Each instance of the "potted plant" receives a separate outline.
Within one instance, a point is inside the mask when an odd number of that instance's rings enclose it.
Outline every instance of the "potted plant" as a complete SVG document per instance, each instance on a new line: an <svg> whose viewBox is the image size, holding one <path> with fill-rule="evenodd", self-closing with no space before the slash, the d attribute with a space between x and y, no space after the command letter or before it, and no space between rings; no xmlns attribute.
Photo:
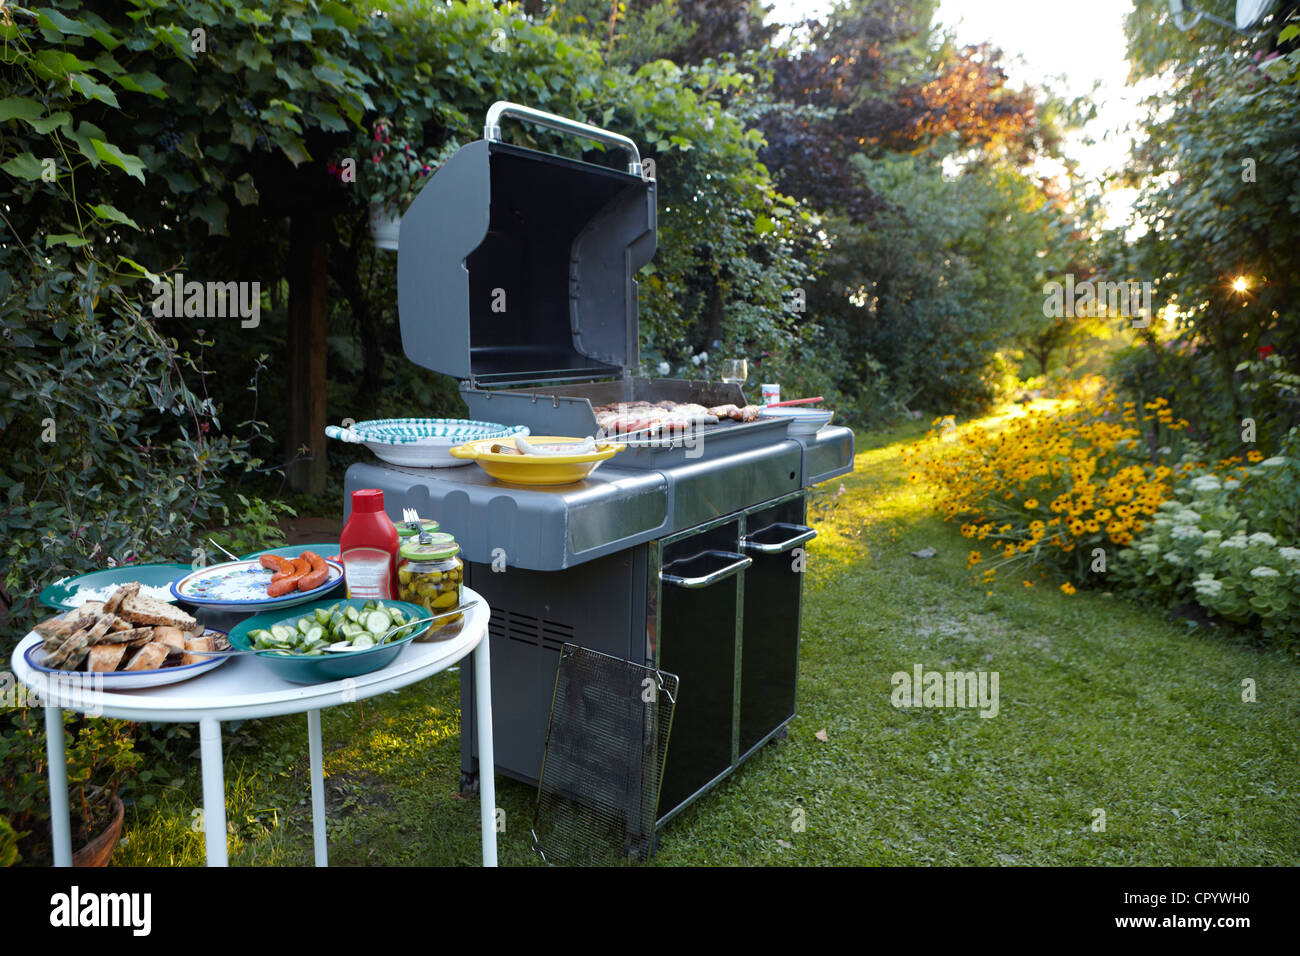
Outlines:
<svg viewBox="0 0 1300 956"><path fill-rule="evenodd" d="M399 126L387 117L379 117L373 125L368 146L368 158L362 174L370 206L370 226L377 248L393 250L398 249L398 233L401 215L438 164L422 157L418 148L420 140L413 123L407 122ZM457 144L451 144L440 153L440 159L455 150Z"/></svg>
<svg viewBox="0 0 1300 956"><path fill-rule="evenodd" d="M101 719L83 720L76 715L65 711L64 720L72 732L68 733L67 756L68 793L75 866L105 866L120 838L125 809L118 793L121 783L136 770L142 758L135 750L127 722ZM50 862L48 778L44 728L33 707L16 712L11 725L0 732L0 762L8 769L0 782L0 812L9 819L16 849L23 861L35 864Z"/></svg>

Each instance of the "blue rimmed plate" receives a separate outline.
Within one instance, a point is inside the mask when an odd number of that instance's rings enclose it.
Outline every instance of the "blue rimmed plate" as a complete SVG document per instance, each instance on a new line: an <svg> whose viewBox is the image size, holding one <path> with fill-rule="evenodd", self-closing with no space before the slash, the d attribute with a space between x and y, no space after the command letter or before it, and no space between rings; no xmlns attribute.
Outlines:
<svg viewBox="0 0 1300 956"><path fill-rule="evenodd" d="M450 448L470 441L486 439L509 439L517 435L529 435L527 426L509 426L498 423L471 420L415 418L401 418L359 422L348 428L330 425L325 430L327 436L350 443L367 445L383 462L410 467L455 467L468 463L452 457L448 452Z"/></svg>
<svg viewBox="0 0 1300 956"><path fill-rule="evenodd" d="M184 664L152 670L99 672L68 671L48 668L41 663L45 656L41 643L35 643L24 652L25 661L37 672L64 685L71 684L88 689L110 691L150 688L184 681L208 672L226 662L229 658L215 657L188 665ZM229 636L225 631L209 627L204 629L202 636Z"/></svg>
<svg viewBox="0 0 1300 956"><path fill-rule="evenodd" d="M325 583L310 591L297 591L278 597L267 597L266 589L274 572L262 566L258 559L222 563L203 568L195 571L171 585L173 594L180 600L189 604L218 611L255 612L292 607L324 597L343 582L343 565L326 560L329 575Z"/></svg>

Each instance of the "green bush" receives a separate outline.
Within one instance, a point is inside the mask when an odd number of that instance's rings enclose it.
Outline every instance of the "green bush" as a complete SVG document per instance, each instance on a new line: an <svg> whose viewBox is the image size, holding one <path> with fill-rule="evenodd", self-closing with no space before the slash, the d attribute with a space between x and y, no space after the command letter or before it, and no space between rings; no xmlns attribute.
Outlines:
<svg viewBox="0 0 1300 956"><path fill-rule="evenodd" d="M1266 637L1292 646L1300 637L1300 459L1293 454L1270 457L1250 466L1192 472L1174 488L1178 500L1162 503L1152 525L1121 553L1117 577L1135 593L1171 605L1193 602L1225 621L1258 630Z"/></svg>

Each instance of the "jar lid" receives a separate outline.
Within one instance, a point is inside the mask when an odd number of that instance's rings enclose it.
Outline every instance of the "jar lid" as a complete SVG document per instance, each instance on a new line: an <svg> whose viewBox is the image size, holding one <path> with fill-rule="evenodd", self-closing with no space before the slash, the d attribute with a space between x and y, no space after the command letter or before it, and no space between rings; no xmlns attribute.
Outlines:
<svg viewBox="0 0 1300 956"><path fill-rule="evenodd" d="M400 553L403 558L416 562L445 560L454 556L459 552L459 546L449 533L426 533L420 537L434 539L422 541L417 538L409 539L400 546Z"/></svg>
<svg viewBox="0 0 1300 956"><path fill-rule="evenodd" d="M398 534L401 539L408 539L419 534L421 530L429 532L438 532L439 524L436 520L430 519L422 519L420 523L421 527L417 529L404 522L396 524Z"/></svg>

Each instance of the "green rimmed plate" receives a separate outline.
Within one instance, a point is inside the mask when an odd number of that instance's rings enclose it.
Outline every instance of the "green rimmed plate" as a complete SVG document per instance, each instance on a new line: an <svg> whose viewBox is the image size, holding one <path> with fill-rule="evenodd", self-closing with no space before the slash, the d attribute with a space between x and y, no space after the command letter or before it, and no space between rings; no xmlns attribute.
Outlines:
<svg viewBox="0 0 1300 956"><path fill-rule="evenodd" d="M431 624L419 625L409 634L399 640L361 650L312 656L279 654L270 652L251 655L285 680L296 683L313 684L360 676L381 669L393 661L410 642L427 631ZM363 607L367 600L357 599L320 600L286 609L258 614L239 623L229 632L228 639L234 649L241 650L252 649L249 632L282 624L293 626L303 617L314 613L317 608L329 608L333 605ZM400 609L409 621L430 615L423 607L406 601L384 599L381 603L385 606Z"/></svg>
<svg viewBox="0 0 1300 956"><path fill-rule="evenodd" d="M38 600L49 607L60 610L71 610L80 606L87 599L74 597L79 589L94 590L137 581L143 585L170 590L170 585L194 570L190 564L168 563L148 563L109 568L72 577L50 584L39 593ZM164 600L172 602L175 598L170 596Z"/></svg>

